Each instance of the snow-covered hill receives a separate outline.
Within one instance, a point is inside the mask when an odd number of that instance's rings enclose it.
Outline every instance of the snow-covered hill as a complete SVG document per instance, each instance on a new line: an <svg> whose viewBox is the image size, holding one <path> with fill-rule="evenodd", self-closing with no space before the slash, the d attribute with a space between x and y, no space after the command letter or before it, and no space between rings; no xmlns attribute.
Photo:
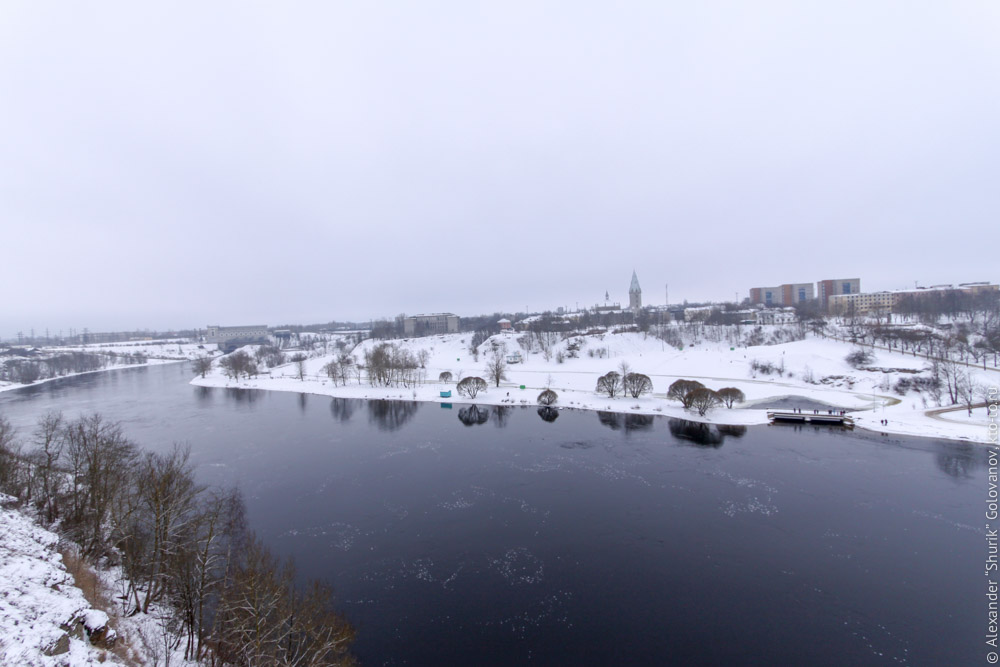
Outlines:
<svg viewBox="0 0 1000 667"><path fill-rule="evenodd" d="M85 627L95 630L107 626L108 618L104 612L92 608L63 564L61 555L56 549L58 536L37 526L31 519L14 510L3 506L14 499L0 494L0 665L36 666L122 664L113 653L95 646L87 639Z"/></svg>

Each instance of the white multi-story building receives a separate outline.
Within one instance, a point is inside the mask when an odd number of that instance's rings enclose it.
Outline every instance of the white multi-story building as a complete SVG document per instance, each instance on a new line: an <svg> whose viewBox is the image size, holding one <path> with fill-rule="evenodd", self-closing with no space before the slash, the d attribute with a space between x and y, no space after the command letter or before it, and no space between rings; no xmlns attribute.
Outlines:
<svg viewBox="0 0 1000 667"><path fill-rule="evenodd" d="M975 282L956 285L946 284L908 290L884 291L880 292L832 295L829 299L829 313L840 316L847 315L887 314L893 312L893 308L905 297L914 297L919 298L931 295L952 292L959 292L967 294L977 294L983 292L1000 290L1000 286L986 282Z"/></svg>

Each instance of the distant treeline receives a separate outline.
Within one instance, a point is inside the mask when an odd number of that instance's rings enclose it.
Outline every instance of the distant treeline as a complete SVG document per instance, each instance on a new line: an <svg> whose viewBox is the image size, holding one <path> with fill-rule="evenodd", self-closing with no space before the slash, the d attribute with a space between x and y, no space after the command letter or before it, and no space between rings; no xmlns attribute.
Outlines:
<svg viewBox="0 0 1000 667"><path fill-rule="evenodd" d="M35 358L17 358L5 360L0 366L0 380L28 384L41 380L68 375L68 374L100 370L110 366L131 365L141 365L147 363L149 357L143 352L123 353L112 351L90 352L69 351L51 355L34 354ZM24 353L17 351L19 356ZM7 354L13 354L12 350Z"/></svg>

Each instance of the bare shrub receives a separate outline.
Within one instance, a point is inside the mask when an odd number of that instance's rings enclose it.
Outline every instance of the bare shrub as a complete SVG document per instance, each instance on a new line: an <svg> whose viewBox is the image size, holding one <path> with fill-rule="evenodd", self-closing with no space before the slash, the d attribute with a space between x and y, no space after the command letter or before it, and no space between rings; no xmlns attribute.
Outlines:
<svg viewBox="0 0 1000 667"><path fill-rule="evenodd" d="M745 394L740 389L732 387L727 387L719 390L717 393L721 401L725 404L727 408L731 409L734 403L742 403L745 399Z"/></svg>
<svg viewBox="0 0 1000 667"><path fill-rule="evenodd" d="M643 394L652 392L653 386L651 379L647 376L643 374L630 372L624 375L622 382L623 382L624 391L632 397L637 398Z"/></svg>
<svg viewBox="0 0 1000 667"><path fill-rule="evenodd" d="M618 394L622 387L621 380L621 375L615 371L611 371L597 380L596 391L602 393L607 393L610 398L614 398Z"/></svg>
<svg viewBox="0 0 1000 667"><path fill-rule="evenodd" d="M558 399L557 393L549 388L540 393L537 400L538 400L539 405L546 406L550 406L556 403Z"/></svg>
<svg viewBox="0 0 1000 667"><path fill-rule="evenodd" d="M685 409L692 407L692 399L691 395L693 391L705 387L702 383L692 380L680 379L671 384L667 393L667 398L680 401Z"/></svg>
<svg viewBox="0 0 1000 667"><path fill-rule="evenodd" d="M476 397L478 393L487 389L488 385L484 379L475 376L471 376L465 378L458 383L456 388L459 394L472 399Z"/></svg>
<svg viewBox="0 0 1000 667"><path fill-rule="evenodd" d="M701 387L694 390L689 394L691 406L698 410L699 415L704 416L708 410L715 407L721 403L718 393L705 387Z"/></svg>

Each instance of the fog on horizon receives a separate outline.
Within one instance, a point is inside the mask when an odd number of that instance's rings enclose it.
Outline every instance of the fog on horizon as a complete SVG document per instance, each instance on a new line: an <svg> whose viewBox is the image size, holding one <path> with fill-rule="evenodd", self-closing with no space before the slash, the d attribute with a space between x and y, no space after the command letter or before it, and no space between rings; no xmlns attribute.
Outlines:
<svg viewBox="0 0 1000 667"><path fill-rule="evenodd" d="M9 2L0 7L0 230L1 339L30 331L191 328L208 324L309 323L445 311L462 315L594 305L605 297L623 303L635 269L647 304L662 303L668 282L671 302L743 299L752 286L860 276L864 291L998 279L993 228L999 218L1000 4L985 2L736 3L635 2L613 7L589 2L431 3L166 4Z"/></svg>

